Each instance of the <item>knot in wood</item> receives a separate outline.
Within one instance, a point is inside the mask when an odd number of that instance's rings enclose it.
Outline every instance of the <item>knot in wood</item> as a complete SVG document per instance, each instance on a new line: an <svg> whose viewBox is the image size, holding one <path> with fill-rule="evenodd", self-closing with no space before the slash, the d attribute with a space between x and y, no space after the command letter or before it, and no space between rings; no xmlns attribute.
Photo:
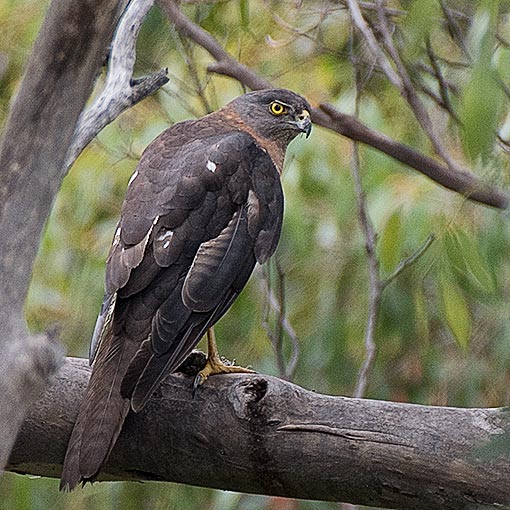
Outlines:
<svg viewBox="0 0 510 510"><path fill-rule="evenodd" d="M247 380L246 379L237 384L232 387L232 391L230 398L235 412L238 418L248 420L259 420L263 412L263 408L262 401L267 394L268 388L268 384L267 380L261 377L254 377Z"/></svg>
<svg viewBox="0 0 510 510"><path fill-rule="evenodd" d="M252 405L257 403L265 397L268 388L268 384L266 380L261 378L256 378L245 385L244 391L248 399L248 404Z"/></svg>

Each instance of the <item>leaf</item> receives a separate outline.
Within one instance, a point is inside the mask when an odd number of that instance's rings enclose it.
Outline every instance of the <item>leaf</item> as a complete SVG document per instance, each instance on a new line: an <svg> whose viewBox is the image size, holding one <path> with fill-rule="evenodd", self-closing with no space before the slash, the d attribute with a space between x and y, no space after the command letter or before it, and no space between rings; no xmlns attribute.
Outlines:
<svg viewBox="0 0 510 510"><path fill-rule="evenodd" d="M240 15L241 27L245 30L249 29L250 17L249 4L249 0L240 0L239 5Z"/></svg>
<svg viewBox="0 0 510 510"><path fill-rule="evenodd" d="M401 214L400 209L396 209L389 217L382 231L379 244L379 253L381 266L384 271L389 272L393 271L400 259L403 240Z"/></svg>
<svg viewBox="0 0 510 510"><path fill-rule="evenodd" d="M494 146L496 126L499 121L498 107L502 98L501 91L494 80L492 69L488 69L487 66L481 66L473 71L472 79L465 89L461 116L463 123L463 144L465 152L474 161L480 156L484 158L490 155Z"/></svg>
<svg viewBox="0 0 510 510"><path fill-rule="evenodd" d="M478 291L486 293L493 293L495 290L495 284L494 279L490 270L489 262L484 258L480 252L479 246L475 239L462 230L458 229L449 232L444 238L444 242L448 258L457 272L464 278L469 279L468 283L472 283Z"/></svg>
<svg viewBox="0 0 510 510"><path fill-rule="evenodd" d="M465 264L467 274L482 291L489 293L495 292L495 283L488 268L488 261L481 255L478 244L473 237L469 236L462 230L458 230L456 233L456 241L461 251Z"/></svg>
<svg viewBox="0 0 510 510"><path fill-rule="evenodd" d="M454 231L450 230L450 231L446 233L443 239L443 242L445 249L446 254L451 267L464 276L467 270L462 252L456 240L456 236Z"/></svg>
<svg viewBox="0 0 510 510"><path fill-rule="evenodd" d="M435 25L435 20L440 17L440 4L435 0L422 0L418 2L412 2L410 6L405 20L402 26L406 28L406 40L405 51L408 58L415 56L419 53L424 41L430 34Z"/></svg>
<svg viewBox="0 0 510 510"><path fill-rule="evenodd" d="M496 140L496 131L502 106L503 96L495 66L493 62L493 50L495 43L492 7L486 6L485 8L481 8L474 18L470 30L470 38L474 56L474 62L470 80L464 90L460 112L463 129L462 143L466 154L475 162L479 157L486 158L491 154Z"/></svg>
<svg viewBox="0 0 510 510"><path fill-rule="evenodd" d="M459 346L463 348L468 348L471 329L471 317L467 302L460 288L454 281L443 274L440 281L441 293L443 304L446 322L448 326L455 338Z"/></svg>

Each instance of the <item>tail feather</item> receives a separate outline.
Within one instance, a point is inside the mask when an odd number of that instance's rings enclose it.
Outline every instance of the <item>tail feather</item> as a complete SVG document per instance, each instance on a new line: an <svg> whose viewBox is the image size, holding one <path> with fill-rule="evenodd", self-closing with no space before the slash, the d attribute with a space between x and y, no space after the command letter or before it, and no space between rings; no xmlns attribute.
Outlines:
<svg viewBox="0 0 510 510"><path fill-rule="evenodd" d="M168 352L162 355L157 355L153 354L148 343L144 349L140 349L129 368L125 383L123 386L123 394L131 396L131 408L136 412L142 410L148 400L164 378L178 367L200 339L207 329L209 322L203 318L203 314L197 314L200 318L195 318L197 324L192 323L183 336L179 341L172 345ZM193 317L189 321L193 321Z"/></svg>
<svg viewBox="0 0 510 510"><path fill-rule="evenodd" d="M154 354L151 348L150 340L144 342L128 369L127 374L122 386L123 395L131 398L131 408L138 413L145 405L147 401L164 378L181 364L204 334L229 308L238 295L236 291L231 291L224 295L222 300L210 314L198 313L192 313L183 330L183 335L173 342L165 354L159 355Z"/></svg>
<svg viewBox="0 0 510 510"><path fill-rule="evenodd" d="M137 344L129 339L116 337L110 334L110 338L105 338L98 352L92 375L71 436L64 462L60 488L64 490L72 490L81 482L93 480L102 465L106 460L119 434L130 407L129 399L122 398L120 391L121 383L130 361L136 351Z"/></svg>
<svg viewBox="0 0 510 510"><path fill-rule="evenodd" d="M151 339L149 338L143 342L131 362L121 384L121 394L124 398L131 399L132 394L140 376L153 355L151 347Z"/></svg>
<svg viewBox="0 0 510 510"><path fill-rule="evenodd" d="M80 472L79 460L81 444L81 437L83 430L84 420L79 417L75 425L68 445L64 462L60 485L60 490L66 492L72 491L80 482L82 479Z"/></svg>

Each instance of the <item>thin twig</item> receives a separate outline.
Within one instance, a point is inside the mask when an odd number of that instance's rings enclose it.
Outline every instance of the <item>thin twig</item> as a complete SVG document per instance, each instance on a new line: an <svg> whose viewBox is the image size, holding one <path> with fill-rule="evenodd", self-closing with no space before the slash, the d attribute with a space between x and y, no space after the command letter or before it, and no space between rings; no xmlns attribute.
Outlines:
<svg viewBox="0 0 510 510"><path fill-rule="evenodd" d="M456 115L454 111L450 110L449 106L443 101L441 97L437 94L428 86L421 80L417 80L416 87L426 95L440 108L447 112L457 124L460 124L460 118Z"/></svg>
<svg viewBox="0 0 510 510"><path fill-rule="evenodd" d="M295 330L290 323L285 312L285 286L282 269L276 264L278 283L278 290L279 296L277 297L271 288L270 283L270 275L266 272L261 280L267 299L267 307L263 321L263 326L273 346L276 356L278 369L280 377L290 381L293 379L299 358L299 340ZM283 352L283 348L284 332L290 340L292 348L292 352L287 362ZM276 332L271 328L269 317L271 309L275 312L277 316Z"/></svg>
<svg viewBox="0 0 510 510"><path fill-rule="evenodd" d="M401 261L390 277L385 280L381 279L379 263L376 252L377 235L367 212L366 202L361 179L358 144L355 140L352 145L351 171L353 178L360 226L365 240L365 247L368 265L369 289L368 315L364 338L365 352L365 357L358 375L354 396L358 398L364 397L368 383L369 377L375 360L376 352L375 332L381 304L381 295L387 285L394 279L407 267L414 263L425 252L435 238L431 235L420 249L411 256ZM354 72L356 87L355 110L355 116L359 116L359 109L362 87L358 70L354 61L354 54L351 48L351 62ZM351 33L351 45L353 38Z"/></svg>
<svg viewBox="0 0 510 510"><path fill-rule="evenodd" d="M210 104L205 94L205 88L200 78L197 68L196 62L193 53L193 49L188 39L181 36L182 45L184 52L184 56L190 76L194 85L194 91L200 100L204 108L207 113L211 113L213 109L212 109Z"/></svg>
<svg viewBox="0 0 510 510"><path fill-rule="evenodd" d="M351 171L353 178L360 226L365 240L365 248L367 256L369 283L369 293L368 316L364 337L365 357L359 372L354 394L354 398L361 398L365 395L369 376L375 359L376 347L374 338L376 325L380 307L380 300L382 289L379 276L379 263L376 252L377 236L367 211L366 202L361 179L358 142L352 141ZM355 116L359 116L359 104L362 89L357 68L353 65L356 87L355 110ZM351 34L351 42L353 39L353 34ZM353 52L351 48L351 57Z"/></svg>
<svg viewBox="0 0 510 510"><path fill-rule="evenodd" d="M357 28L362 34L372 54L382 69L388 79L394 86L400 90L404 89L400 78L391 65L387 57L382 50L373 33L363 16L358 2L355 0L347 0L347 2L352 20ZM378 2L377 7L378 12L380 8Z"/></svg>
<svg viewBox="0 0 510 510"><path fill-rule="evenodd" d="M140 27L147 13L153 4L155 0L131 0L120 21L113 40L106 81L102 92L86 110L80 116L66 160L65 171L69 169L82 151L99 132L116 118L124 111L154 92L168 82L167 70L163 69L151 75L136 79L132 78L136 55L136 42Z"/></svg>
<svg viewBox="0 0 510 510"><path fill-rule="evenodd" d="M470 59L469 51L462 35L462 32L457 21L455 17L459 17L459 12L451 10L444 0L440 0L441 8L445 16L446 20L446 26L449 31L452 38L456 42L468 59Z"/></svg>
<svg viewBox="0 0 510 510"><path fill-rule="evenodd" d="M409 13L404 10L385 7L387 15L392 16L405 16ZM366 2L360 1L359 4L362 10L371 11L376 11L378 8L376 4L372 2ZM338 4L339 3L347 8L348 8L348 0L338 0Z"/></svg>
<svg viewBox="0 0 510 510"><path fill-rule="evenodd" d="M272 265L268 264L264 273L265 290L267 297L267 305L262 324L271 343L275 354L278 373L280 378L285 378L286 372L285 361L282 348L283 344L283 329L281 324L282 308L278 299L274 294L270 286L271 277L270 272ZM273 328L270 323L271 309L275 309L278 316L275 327ZM281 288L281 281L280 279L278 287Z"/></svg>
<svg viewBox="0 0 510 510"><path fill-rule="evenodd" d="M448 111L454 114L452 106L450 101L449 94L449 88L445 80L442 72L438 62L429 37L427 37L426 44L426 48L428 57L431 64L434 72L434 76L436 77L439 87L440 94L444 104Z"/></svg>
<svg viewBox="0 0 510 510"><path fill-rule="evenodd" d="M374 339L375 329L379 312L380 306L381 287L379 279L379 265L375 251L376 243L376 236L371 222L367 215L364 194L361 186L361 182L359 170L359 153L357 143L353 142L351 165L351 169L354 180L357 200L360 223L365 239L365 245L368 261L369 287L369 293L368 316L364 339L364 343L366 351L364 360L359 373L354 394L354 398L362 398L365 394L368 381L368 377L375 359L376 347Z"/></svg>
<svg viewBox="0 0 510 510"><path fill-rule="evenodd" d="M381 281L381 286L383 290L385 288L397 277L407 268L416 262L427 250L431 245L435 239L435 234L430 234L425 241L413 254L406 258L401 261L392 273L388 277Z"/></svg>
<svg viewBox="0 0 510 510"><path fill-rule="evenodd" d="M436 73L433 67L427 65L423 62L415 62L415 68L420 71L422 71L434 78L437 79ZM454 95L459 95L459 90L458 86L450 81L446 80L443 75L443 81L445 86L450 94L450 92ZM434 54L436 60L439 67L439 60L445 63L447 63L442 59L438 55Z"/></svg>
<svg viewBox="0 0 510 510"><path fill-rule="evenodd" d="M440 138L437 134L427 111L417 94L401 58L394 45L385 12L385 8L382 0L377 0L379 22L378 29L382 36L386 50L390 56L395 67L396 72L393 68L384 52L380 47L372 31L363 17L357 1L353 0L348 0L350 13L354 23L362 34L374 56L389 80L401 93L406 100L421 127L428 137L435 151L445 162L451 172L462 172L463 170L452 158L444 146Z"/></svg>
<svg viewBox="0 0 510 510"><path fill-rule="evenodd" d="M275 341L276 339L275 348L279 362L279 366L283 376L287 375L284 353L284 337L283 320L285 317L285 284L283 272L282 272L277 260L275 258L274 265L276 270L277 282L276 280L277 296L279 307L277 313L275 329Z"/></svg>
<svg viewBox="0 0 510 510"><path fill-rule="evenodd" d="M393 75L387 75L388 79L397 86L409 105L415 117L422 129L428 137L435 151L445 162L452 172L459 172L463 171L457 163L450 155L442 142L435 129L427 110L420 99L413 85L412 81L400 56L393 42L384 9L383 0L377 0L379 23L379 30L383 37L384 45L392 60L396 68L396 72L399 79L396 85L393 81ZM355 3L355 0L350 1ZM379 52L384 55L382 51Z"/></svg>

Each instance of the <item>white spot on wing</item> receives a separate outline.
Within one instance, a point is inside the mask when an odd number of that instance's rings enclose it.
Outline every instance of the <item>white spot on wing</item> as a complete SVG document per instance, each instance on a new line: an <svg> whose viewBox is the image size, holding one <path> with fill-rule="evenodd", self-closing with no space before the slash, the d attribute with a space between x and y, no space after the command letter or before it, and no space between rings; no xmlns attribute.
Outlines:
<svg viewBox="0 0 510 510"><path fill-rule="evenodd" d="M248 198L247 201L249 206L254 204L258 204L258 200L256 195L255 195L254 191L250 189L248 194Z"/></svg>
<svg viewBox="0 0 510 510"><path fill-rule="evenodd" d="M214 173L217 167L217 166L213 161L209 160L208 160L206 164L206 168L210 171Z"/></svg>
<svg viewBox="0 0 510 510"><path fill-rule="evenodd" d="M163 246L164 249L168 248L169 244L170 246L170 241L166 241Z"/></svg>
<svg viewBox="0 0 510 510"><path fill-rule="evenodd" d="M120 241L121 229L122 228L118 227L115 233L113 243L113 247L117 246L118 245Z"/></svg>
<svg viewBox="0 0 510 510"><path fill-rule="evenodd" d="M131 183L135 180L138 175L138 170L136 170L132 175L128 182L128 186L132 184Z"/></svg>
<svg viewBox="0 0 510 510"><path fill-rule="evenodd" d="M159 235L157 239L158 241L162 241L169 237L173 235L173 231L169 230L165 230L163 234Z"/></svg>

